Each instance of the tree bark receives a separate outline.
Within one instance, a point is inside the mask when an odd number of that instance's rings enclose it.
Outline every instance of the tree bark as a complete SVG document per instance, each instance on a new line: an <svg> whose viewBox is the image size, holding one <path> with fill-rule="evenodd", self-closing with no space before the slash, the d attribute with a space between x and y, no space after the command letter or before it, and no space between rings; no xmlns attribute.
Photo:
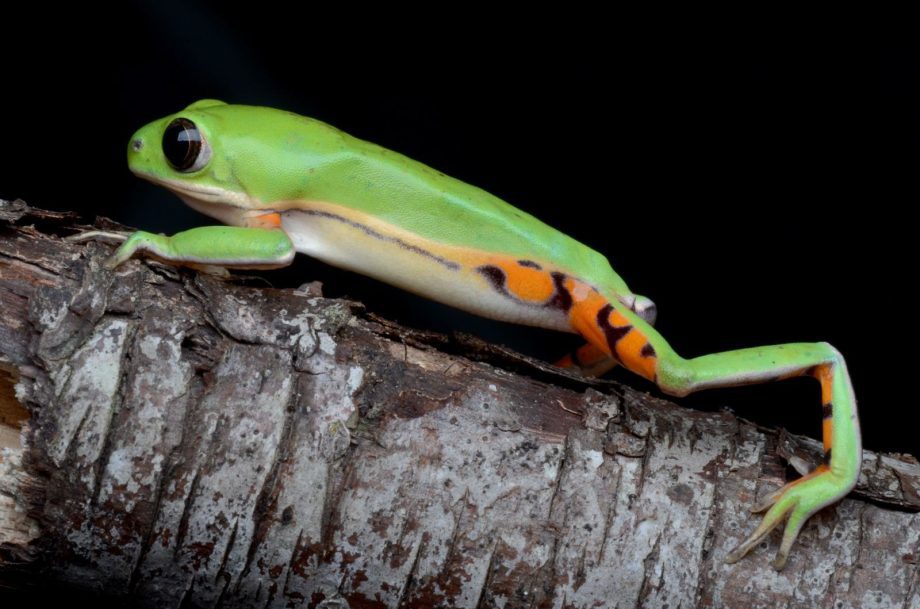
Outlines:
<svg viewBox="0 0 920 609"><path fill-rule="evenodd" d="M368 314L358 303L321 298L315 285L284 291L135 259L113 272L101 266L112 247L100 243L74 244L60 238L79 229L71 215L32 209L19 201L0 205L0 587L71 586L148 607L920 607L920 466L912 456L867 454L857 491L809 520L784 572L770 568L778 533L738 564L726 565L722 559L759 521L748 509L757 499L785 482L785 458L821 459L818 442L759 427L728 414L693 411L616 383L584 380L471 338L436 335L404 328Z"/></svg>

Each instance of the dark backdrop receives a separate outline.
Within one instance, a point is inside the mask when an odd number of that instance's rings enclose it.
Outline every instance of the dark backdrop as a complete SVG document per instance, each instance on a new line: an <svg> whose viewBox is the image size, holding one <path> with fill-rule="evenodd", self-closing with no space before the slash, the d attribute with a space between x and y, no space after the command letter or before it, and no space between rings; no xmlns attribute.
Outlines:
<svg viewBox="0 0 920 609"><path fill-rule="evenodd" d="M170 232L208 223L167 192L133 178L125 169L125 145L136 127L204 97L280 107L312 116L489 190L606 254L632 288L659 303L659 328L683 356L771 343L828 340L845 354L859 396L867 448L918 452L914 300L914 206L917 199L919 53L914 49L782 34L754 40L651 25L634 32L627 22L612 29L598 19L551 16L544 30L512 26L473 27L463 19L406 15L406 27L356 28L357 14L329 19L303 4L295 10L248 5L241 8L167 0L106 8L105 14L36 14L28 24L10 16L3 24L0 198L23 198L35 206L102 214L148 230ZM328 295L358 297L371 309L416 327L467 331L551 359L573 344L571 337L476 319L302 257L292 269L265 275L280 287L320 278ZM730 406L753 420L819 436L820 408L816 384L797 380L780 384L706 392L681 400L694 407ZM619 372L619 379L654 391L638 378ZM509 31L528 32L519 40L509 41Z"/></svg>

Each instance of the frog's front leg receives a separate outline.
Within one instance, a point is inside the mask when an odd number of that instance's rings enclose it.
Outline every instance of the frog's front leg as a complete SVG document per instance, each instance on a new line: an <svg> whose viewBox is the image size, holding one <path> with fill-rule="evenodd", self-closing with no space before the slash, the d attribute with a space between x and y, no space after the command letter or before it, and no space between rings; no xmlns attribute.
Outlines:
<svg viewBox="0 0 920 609"><path fill-rule="evenodd" d="M264 214L252 222L254 226L239 227L231 226L212 226L195 228L168 236L159 235L143 231L138 231L130 235L107 262L107 266L114 268L139 252L143 252L152 257L175 264L193 266L212 265L226 268L249 269L264 269L277 268L289 265L296 253L293 244L288 236L273 219L278 214Z"/></svg>
<svg viewBox="0 0 920 609"><path fill-rule="evenodd" d="M676 354L651 325L620 303L611 303L591 288L574 280L568 280L567 287L573 300L569 313L570 324L599 351L611 356L628 369L654 382L666 393L680 397L701 389L769 382L804 375L812 376L819 381L822 390L824 462L812 472L772 493L755 511L769 508L761 523L751 535L725 558L729 563L740 559L774 528L787 518L784 535L773 566L779 570L785 565L789 552L805 521L818 510L839 500L853 488L858 477L861 460L861 444L855 397L843 357L828 343L799 343L743 349L685 359Z"/></svg>

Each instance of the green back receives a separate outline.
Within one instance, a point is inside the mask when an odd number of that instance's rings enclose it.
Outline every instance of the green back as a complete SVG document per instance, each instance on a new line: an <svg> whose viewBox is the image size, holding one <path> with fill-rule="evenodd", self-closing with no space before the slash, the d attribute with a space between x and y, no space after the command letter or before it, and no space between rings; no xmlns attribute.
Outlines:
<svg viewBox="0 0 920 609"><path fill-rule="evenodd" d="M364 212L438 242L553 263L602 288L622 293L629 292L604 256L485 191L448 176L410 158L349 135L323 122L276 109L204 101L150 124L137 132L153 142L171 120L180 116L195 122L214 150L210 164L196 174L181 174L168 167L156 145L147 147L161 158L144 158L136 169L169 178L185 180L245 193L269 207L276 201L317 200L344 205Z"/></svg>

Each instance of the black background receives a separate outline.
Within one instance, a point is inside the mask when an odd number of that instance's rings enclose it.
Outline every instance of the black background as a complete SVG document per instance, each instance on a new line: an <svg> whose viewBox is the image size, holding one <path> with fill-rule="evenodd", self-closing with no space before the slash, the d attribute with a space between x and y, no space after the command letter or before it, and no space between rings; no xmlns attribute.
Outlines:
<svg viewBox="0 0 920 609"><path fill-rule="evenodd" d="M918 453L914 281L918 151L920 147L920 53L912 48L784 33L759 38L649 23L637 28L592 17L549 15L545 26L467 24L464 16L405 15L403 27L357 28L358 15L325 17L306 4L289 9L164 1L107 7L105 14L33 15L31 21L4 20L0 195L43 207L101 214L144 229L167 233L213 222L187 209L173 196L128 174L124 148L135 128L204 97L280 107L320 119L488 190L607 255L632 289L657 301L660 329L680 354L690 356L746 346L803 341L828 340L845 354L859 399L867 448ZM362 299L371 310L417 327L471 332L542 357L555 358L573 344L571 337L477 319L300 256L293 269L266 274L276 286L293 286L318 277L329 295ZM680 401L699 409L725 406L766 425L780 425L818 437L820 412L816 383L798 380L778 384L704 392ZM623 382L656 391L643 381L619 370Z"/></svg>

